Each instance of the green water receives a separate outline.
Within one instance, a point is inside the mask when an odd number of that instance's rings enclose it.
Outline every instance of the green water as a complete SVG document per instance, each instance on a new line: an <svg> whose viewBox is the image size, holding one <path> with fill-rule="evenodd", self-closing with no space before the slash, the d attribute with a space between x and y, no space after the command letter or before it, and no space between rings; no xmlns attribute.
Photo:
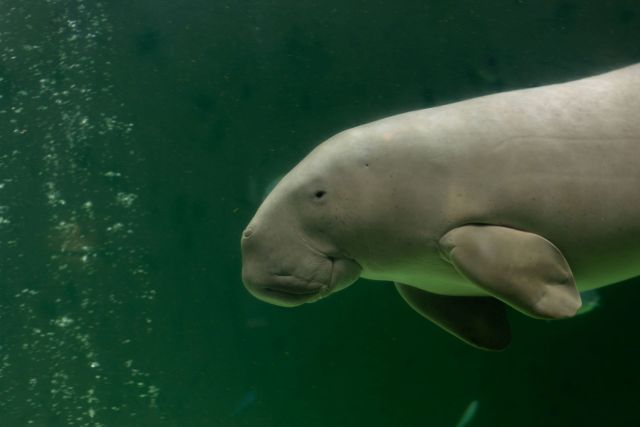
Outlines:
<svg viewBox="0 0 640 427"><path fill-rule="evenodd" d="M640 4L636 1L365 1L148 0L142 1L0 0L0 426L179 426L190 427L457 426L628 426L638 424L637 398L640 385L640 342L636 334L639 279L602 290L599 308L574 320L546 323L510 313L514 342L505 353L485 353L468 347L418 316L404 304L390 284L363 281L336 297L290 311L254 300L241 285L239 236L271 182L292 167L311 148L335 132L388 115L488 93L577 78L640 61Z"/></svg>

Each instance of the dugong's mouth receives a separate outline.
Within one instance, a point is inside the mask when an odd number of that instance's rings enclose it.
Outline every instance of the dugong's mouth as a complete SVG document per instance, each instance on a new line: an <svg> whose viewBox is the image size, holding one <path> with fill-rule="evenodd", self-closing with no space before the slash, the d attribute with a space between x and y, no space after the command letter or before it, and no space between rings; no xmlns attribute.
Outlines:
<svg viewBox="0 0 640 427"><path fill-rule="evenodd" d="M274 289L269 287L263 289L263 291L261 299L272 304L287 307L293 307L308 303L312 303L317 301L327 295L319 291L310 291L307 293L303 293L296 290L288 289Z"/></svg>
<svg viewBox="0 0 640 427"><path fill-rule="evenodd" d="M264 288L264 292L275 299L284 303L297 305L305 303L314 302L321 298L322 298L322 290L310 290L286 288L267 287Z"/></svg>
<svg viewBox="0 0 640 427"><path fill-rule="evenodd" d="M321 281L316 279L308 280L289 274L273 274L270 283L262 289L270 300L279 305L294 306L306 303L312 303L324 298L334 292L344 289L355 281L359 276L362 268L353 260L344 258L326 257L330 264L330 269L326 279Z"/></svg>
<svg viewBox="0 0 640 427"><path fill-rule="evenodd" d="M262 289L269 296L287 305L297 305L310 302L314 302L327 295L330 291L330 284L326 284L315 280L308 280L289 274L282 274L278 273L272 275L270 283Z"/></svg>
<svg viewBox="0 0 640 427"><path fill-rule="evenodd" d="M292 295L314 295L320 292L320 289L304 289L286 288L282 288L275 286L265 287L265 290L274 293L280 293Z"/></svg>
<svg viewBox="0 0 640 427"><path fill-rule="evenodd" d="M312 303L324 298L332 293L343 289L355 281L360 276L361 268L354 260L333 257L325 255L323 261L318 264L318 268L310 270L310 277L301 276L290 271L277 270L265 271L243 269L243 279L245 286L254 296L268 303L285 307L293 307L308 303Z"/></svg>

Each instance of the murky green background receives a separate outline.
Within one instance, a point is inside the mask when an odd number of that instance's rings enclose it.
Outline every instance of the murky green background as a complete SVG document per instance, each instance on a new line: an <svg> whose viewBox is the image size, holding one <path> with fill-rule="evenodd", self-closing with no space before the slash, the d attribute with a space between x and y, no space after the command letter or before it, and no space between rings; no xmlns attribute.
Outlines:
<svg viewBox="0 0 640 427"><path fill-rule="evenodd" d="M0 426L230 426L282 427L367 426L455 426L468 404L477 399L479 409L469 426L629 426L639 422L640 348L636 326L639 279L601 291L601 307L588 315L562 322L536 321L511 312L514 343L505 353L489 354L468 347L419 317L401 301L390 284L362 281L337 297L289 311L253 300L240 282L239 236L271 181L294 165L312 147L339 130L392 114L498 91L572 79L640 61L640 4L636 1L384 1L52 0L0 0Z"/></svg>

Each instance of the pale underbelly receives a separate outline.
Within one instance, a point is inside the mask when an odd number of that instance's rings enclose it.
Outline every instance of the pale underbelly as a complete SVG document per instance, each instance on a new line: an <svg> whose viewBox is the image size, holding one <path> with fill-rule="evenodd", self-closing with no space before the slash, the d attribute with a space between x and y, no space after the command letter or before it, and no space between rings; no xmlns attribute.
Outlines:
<svg viewBox="0 0 640 427"><path fill-rule="evenodd" d="M371 270L364 269L361 276L368 279L390 281L409 285L430 292L443 295L458 296L486 296L490 294L459 273L453 265L442 260L430 263L428 268L406 268L382 270L383 269ZM577 267L575 273L576 286L579 291L586 291L603 287L617 283L640 275L640 260L635 263L627 263L623 265L607 265L592 263L586 268Z"/></svg>
<svg viewBox="0 0 640 427"><path fill-rule="evenodd" d="M489 294L458 273L454 266L439 258L438 262L433 262L429 263L428 268L412 267L413 268L377 269L373 270L364 268L361 277L372 280L376 280L389 281L409 285L430 292L443 295L460 296L485 296Z"/></svg>

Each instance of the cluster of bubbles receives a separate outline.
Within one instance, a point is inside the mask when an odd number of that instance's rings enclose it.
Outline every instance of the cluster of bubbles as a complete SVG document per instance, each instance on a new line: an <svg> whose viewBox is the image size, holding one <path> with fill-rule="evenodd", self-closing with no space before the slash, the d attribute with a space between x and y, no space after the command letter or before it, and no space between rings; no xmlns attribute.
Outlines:
<svg viewBox="0 0 640 427"><path fill-rule="evenodd" d="M114 425L114 421L155 410L160 393L150 374L143 368L135 345L152 331L153 323L148 315L156 293L151 285L141 235L142 214L139 205L139 191L130 173L138 159L131 136L132 125L116 115L122 106L115 100L108 70L112 31L102 2L91 0L44 0L32 2L0 0L0 277L0 417L2 425L91 426Z"/></svg>

